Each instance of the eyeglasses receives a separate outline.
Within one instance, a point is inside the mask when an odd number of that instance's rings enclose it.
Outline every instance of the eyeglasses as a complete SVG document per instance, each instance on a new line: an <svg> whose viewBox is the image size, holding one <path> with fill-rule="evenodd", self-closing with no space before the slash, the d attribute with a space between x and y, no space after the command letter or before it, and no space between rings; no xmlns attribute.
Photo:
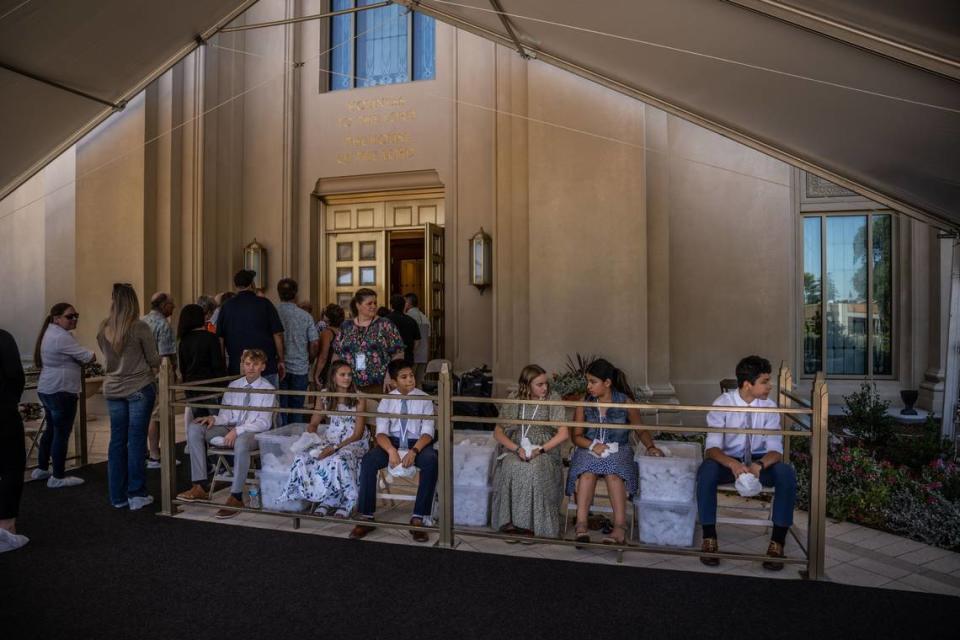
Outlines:
<svg viewBox="0 0 960 640"><path fill-rule="evenodd" d="M74 314L69 314L62 316L65 318L69 320L76 320L80 317L80 313L72 313Z"/></svg>

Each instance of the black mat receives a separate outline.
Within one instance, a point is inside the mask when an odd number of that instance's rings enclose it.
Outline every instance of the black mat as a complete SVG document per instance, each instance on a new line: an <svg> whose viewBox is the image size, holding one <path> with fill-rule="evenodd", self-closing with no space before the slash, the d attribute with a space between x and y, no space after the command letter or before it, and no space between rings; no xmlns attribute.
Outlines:
<svg viewBox="0 0 960 640"><path fill-rule="evenodd" d="M328 538L297 533L194 522L160 517L150 508L137 512L112 510L107 501L106 465L94 465L79 473L88 482L81 487L52 491L39 481L26 485L19 526L32 542L24 549L0 555L0 636L3 640L74 638L173 639L306 638L580 638L600 640L615 638L816 638L915 637L921 632L956 629L957 598L850 586L541 560ZM158 497L158 471L150 471L152 493Z"/></svg>

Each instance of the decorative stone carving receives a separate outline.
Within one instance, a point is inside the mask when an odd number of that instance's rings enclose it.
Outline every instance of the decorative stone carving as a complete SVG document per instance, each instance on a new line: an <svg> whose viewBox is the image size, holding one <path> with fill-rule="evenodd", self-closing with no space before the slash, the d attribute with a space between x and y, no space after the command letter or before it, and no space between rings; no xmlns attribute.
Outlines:
<svg viewBox="0 0 960 640"><path fill-rule="evenodd" d="M805 172L805 194L807 198L824 198L856 196L859 194L837 185L813 174Z"/></svg>

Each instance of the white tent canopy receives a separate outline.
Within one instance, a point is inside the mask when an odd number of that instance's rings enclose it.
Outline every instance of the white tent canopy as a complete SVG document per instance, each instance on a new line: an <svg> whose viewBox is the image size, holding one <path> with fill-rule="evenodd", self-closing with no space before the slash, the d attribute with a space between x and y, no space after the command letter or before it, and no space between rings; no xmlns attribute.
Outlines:
<svg viewBox="0 0 960 640"><path fill-rule="evenodd" d="M255 0L101 0L81 2L65 0L0 0L0 150L0 198L5 196L147 86L147 85L197 46L197 37L207 38L254 3Z"/></svg>
<svg viewBox="0 0 960 640"><path fill-rule="evenodd" d="M641 99L910 214L960 228L960 12L955 0L904 3L888 0L603 0L594 3L566 0L396 0L411 7ZM256 0L98 0L94 2L0 0L0 198L15 188L193 48L198 35L205 40Z"/></svg>
<svg viewBox="0 0 960 640"><path fill-rule="evenodd" d="M620 90L903 211L960 227L960 55L960 10L955 0L902 4L888 0L794 0L788 3L763 0L610 0L586 3L580 0L400 0L404 4L504 44L521 48L538 58Z"/></svg>

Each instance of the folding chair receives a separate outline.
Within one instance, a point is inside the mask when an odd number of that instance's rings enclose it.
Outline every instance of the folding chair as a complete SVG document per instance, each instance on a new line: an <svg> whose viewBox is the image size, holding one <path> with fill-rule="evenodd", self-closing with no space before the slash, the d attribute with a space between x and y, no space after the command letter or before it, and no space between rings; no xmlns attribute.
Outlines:
<svg viewBox="0 0 960 640"><path fill-rule="evenodd" d="M735 517L728 517L718 516L716 520L717 524L732 524L750 526L760 526L768 528L773 526L772 518L774 487L762 487L761 494L772 497L769 501L758 506L748 506L718 505L718 509L756 513L762 514L762 518L752 517L743 518ZM734 484L726 484L718 486L718 492L732 493L736 494L737 490Z"/></svg>

